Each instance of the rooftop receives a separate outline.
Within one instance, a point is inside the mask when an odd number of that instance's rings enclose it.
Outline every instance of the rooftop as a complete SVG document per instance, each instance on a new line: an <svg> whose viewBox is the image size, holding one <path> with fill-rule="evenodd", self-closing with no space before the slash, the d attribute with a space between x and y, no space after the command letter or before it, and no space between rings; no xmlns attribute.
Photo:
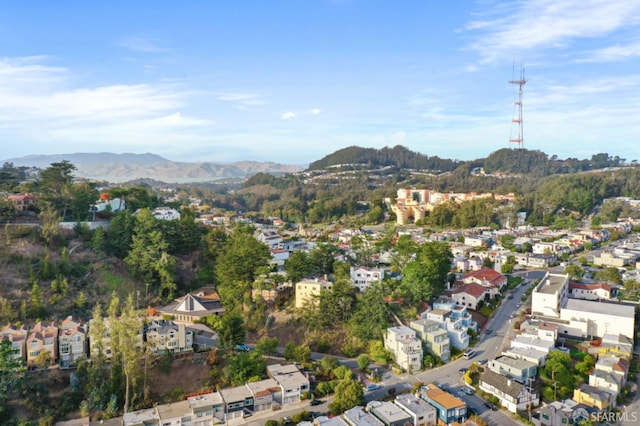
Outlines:
<svg viewBox="0 0 640 426"><path fill-rule="evenodd" d="M413 413L418 416L436 411L436 409L432 406L423 400L419 398L413 394L408 393L406 394L400 394L396 396L395 403L405 407Z"/></svg>
<svg viewBox="0 0 640 426"><path fill-rule="evenodd" d="M569 310L581 311L587 313L604 314L624 318L633 321L635 316L635 305L620 303L602 302L579 299L568 299L565 308Z"/></svg>
<svg viewBox="0 0 640 426"><path fill-rule="evenodd" d="M507 356L498 356L494 361L498 362L507 366L512 367L518 369L525 369L538 366L538 365L523 359L515 358Z"/></svg>
<svg viewBox="0 0 640 426"><path fill-rule="evenodd" d="M446 409L454 409L460 407L465 407L466 403L458 398L443 390L433 384L430 384L425 387L425 393L427 397L437 403L441 406Z"/></svg>
<svg viewBox="0 0 640 426"><path fill-rule="evenodd" d="M554 294L559 293L561 289L568 279L568 275L562 275L548 274L546 278L540 283L535 291L539 293L550 294Z"/></svg>
<svg viewBox="0 0 640 426"><path fill-rule="evenodd" d="M367 404L367 409L383 421L383 423L390 424L395 424L404 420L409 420L410 416L398 406L388 401L383 402L379 401L373 401Z"/></svg>
<svg viewBox="0 0 640 426"><path fill-rule="evenodd" d="M356 406L344 412L343 416L345 420L354 425L361 426L382 426L385 424L375 417L375 416L364 411L364 408L360 406Z"/></svg>

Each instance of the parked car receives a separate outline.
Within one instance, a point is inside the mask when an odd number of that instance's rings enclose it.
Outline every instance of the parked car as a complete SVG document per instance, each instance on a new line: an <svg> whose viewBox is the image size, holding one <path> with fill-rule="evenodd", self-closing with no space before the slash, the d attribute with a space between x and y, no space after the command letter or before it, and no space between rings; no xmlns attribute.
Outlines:
<svg viewBox="0 0 640 426"><path fill-rule="evenodd" d="M478 364L483 365L487 363L489 359L483 358L477 361Z"/></svg>
<svg viewBox="0 0 640 426"><path fill-rule="evenodd" d="M513 299L514 298L513 295L510 294L508 297L508 299Z"/></svg>
<svg viewBox="0 0 640 426"><path fill-rule="evenodd" d="M516 304L517 309L518 308L520 308L522 304L519 302Z"/></svg>
<svg viewBox="0 0 640 426"><path fill-rule="evenodd" d="M486 329L485 333L486 335L490 335L492 333L492 329Z"/></svg>
<svg viewBox="0 0 640 426"><path fill-rule="evenodd" d="M461 374L465 374L469 369L465 367L461 368L459 370L460 375Z"/></svg>
<svg viewBox="0 0 640 426"><path fill-rule="evenodd" d="M369 384L365 386L365 390L367 391L371 391L379 389L381 387L377 384Z"/></svg>
<svg viewBox="0 0 640 426"><path fill-rule="evenodd" d="M283 423L286 424L293 424L293 422L291 418L292 417L286 416L283 419Z"/></svg>
<svg viewBox="0 0 640 426"><path fill-rule="evenodd" d="M460 390L462 390L462 392L468 395L472 395L474 394L474 390L468 387L464 387Z"/></svg>
<svg viewBox="0 0 640 426"><path fill-rule="evenodd" d="M311 406L315 406L320 405L324 403L324 401L315 399L313 400L312 400L310 404Z"/></svg>
<svg viewBox="0 0 640 426"><path fill-rule="evenodd" d="M463 357L464 359L468 359L472 358L475 354L475 351L472 349L468 349L464 352Z"/></svg>
<svg viewBox="0 0 640 426"><path fill-rule="evenodd" d="M488 402L487 402L483 405L486 407L492 410L493 411L497 411L498 409L498 408L495 404Z"/></svg>

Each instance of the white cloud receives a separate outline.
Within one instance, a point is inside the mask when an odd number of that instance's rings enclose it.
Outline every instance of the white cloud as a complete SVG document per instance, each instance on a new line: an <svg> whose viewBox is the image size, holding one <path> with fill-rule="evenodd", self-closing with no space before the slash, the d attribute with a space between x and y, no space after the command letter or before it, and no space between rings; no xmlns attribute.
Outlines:
<svg viewBox="0 0 640 426"><path fill-rule="evenodd" d="M636 42L631 44L610 46L602 49L595 50L591 52L587 52L588 57L577 62L611 62L640 56L640 42Z"/></svg>
<svg viewBox="0 0 640 426"><path fill-rule="evenodd" d="M292 112L286 112L282 114L281 118L285 120L287 120L292 119L296 117L296 113Z"/></svg>
<svg viewBox="0 0 640 426"><path fill-rule="evenodd" d="M467 30L486 32L478 37L472 48L481 54L485 63L510 58L515 54L538 48L560 48L571 44L575 39L586 38L596 38L637 23L640 16L640 3L632 1L588 0L525 0L515 3L516 7L508 11L508 15L470 22L466 27Z"/></svg>
<svg viewBox="0 0 640 426"><path fill-rule="evenodd" d="M119 42L119 46L124 48L135 52L146 53L159 53L166 52L168 49L161 47L154 42L147 38L139 37L126 37Z"/></svg>
<svg viewBox="0 0 640 426"><path fill-rule="evenodd" d="M229 93L222 93L217 95L216 98L217 100L227 102L231 102L235 104L239 109L247 109L258 106L265 105L266 101L258 94L241 92L231 92Z"/></svg>
<svg viewBox="0 0 640 426"><path fill-rule="evenodd" d="M312 109L311 112L313 115L319 115L321 112L321 110L316 108L314 109Z"/></svg>
<svg viewBox="0 0 640 426"><path fill-rule="evenodd" d="M0 136L5 140L27 140L35 152L51 152L46 147L63 142L69 146L77 145L86 147L88 143L96 149L102 144L102 149L107 150L113 145L132 146L144 144L162 148L162 144L170 144L177 140L198 139L198 132L214 124L212 121L190 116L179 110L188 110L190 98L194 95L177 83L116 84L96 87L71 87L76 78L69 69L46 66L46 57L29 58L0 58L0 113L3 117L3 122L0 126Z"/></svg>

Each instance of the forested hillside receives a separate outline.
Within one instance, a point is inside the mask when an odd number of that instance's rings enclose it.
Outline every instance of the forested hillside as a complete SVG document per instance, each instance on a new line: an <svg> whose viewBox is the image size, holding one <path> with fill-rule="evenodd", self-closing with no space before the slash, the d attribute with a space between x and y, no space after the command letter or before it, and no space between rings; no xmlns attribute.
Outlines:
<svg viewBox="0 0 640 426"><path fill-rule="evenodd" d="M392 148L385 147L381 149L365 148L354 146L339 150L321 159L310 164L309 169L312 170L323 169L332 166L339 165L362 164L371 167L380 167L391 166L399 168L426 170L444 172L454 170L460 162L456 160L442 159L436 156L431 157L415 152L409 150L399 145Z"/></svg>

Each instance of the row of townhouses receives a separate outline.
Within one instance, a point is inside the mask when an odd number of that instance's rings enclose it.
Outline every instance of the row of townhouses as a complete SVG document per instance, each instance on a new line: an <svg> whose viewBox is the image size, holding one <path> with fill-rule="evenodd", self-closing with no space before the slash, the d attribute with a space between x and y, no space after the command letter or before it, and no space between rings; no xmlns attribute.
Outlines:
<svg viewBox="0 0 640 426"><path fill-rule="evenodd" d="M154 426L177 425L206 426L225 423L232 419L239 419L262 411L275 409L299 401L309 394L310 386L308 377L301 373L295 365L287 365L274 364L267 366L267 379L255 382L250 382L245 385L187 397L184 401L158 405L153 408L136 411L124 414L122 418L122 426Z"/></svg>
<svg viewBox="0 0 640 426"><path fill-rule="evenodd" d="M20 325L10 324L0 330L0 339L5 339L11 342L17 358L30 368L37 365L58 363L61 367L66 368L76 365L79 359L89 357L101 346L106 356L111 358L109 318L104 318L105 334L100 340L96 339L92 321L87 324L70 316L60 322L50 322L40 321L30 328L24 324ZM191 351L195 343L201 348L217 346L217 334L204 325L195 323L207 315L222 315L224 311L217 293L212 287L204 287L177 299L166 306L153 311L151 317L140 319L137 346L142 347L145 341L149 349L157 353L162 353L168 350L173 353ZM171 317L173 321L162 320L158 315Z"/></svg>

